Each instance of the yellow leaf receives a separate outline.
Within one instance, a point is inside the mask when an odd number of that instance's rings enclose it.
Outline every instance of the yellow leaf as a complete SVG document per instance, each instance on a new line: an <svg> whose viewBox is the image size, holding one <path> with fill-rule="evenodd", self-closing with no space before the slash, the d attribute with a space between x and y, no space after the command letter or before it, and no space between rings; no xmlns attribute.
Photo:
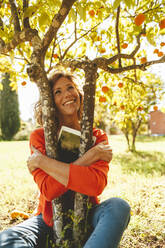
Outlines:
<svg viewBox="0 0 165 248"><path fill-rule="evenodd" d="M3 86L1 82L0 85L0 90L3 90Z"/></svg>
<svg viewBox="0 0 165 248"><path fill-rule="evenodd" d="M39 25L41 26L45 25L49 25L50 23L50 19L47 13L45 12L44 12L38 17Z"/></svg>

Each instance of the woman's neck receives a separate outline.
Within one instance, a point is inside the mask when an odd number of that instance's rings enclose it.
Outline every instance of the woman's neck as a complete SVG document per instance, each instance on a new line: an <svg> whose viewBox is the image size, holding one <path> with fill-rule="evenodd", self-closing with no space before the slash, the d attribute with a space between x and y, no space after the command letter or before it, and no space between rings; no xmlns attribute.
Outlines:
<svg viewBox="0 0 165 248"><path fill-rule="evenodd" d="M70 118L69 119L64 121L60 121L60 127L64 125L65 126L78 130L80 130L81 129L80 124L81 123L77 120L74 120Z"/></svg>

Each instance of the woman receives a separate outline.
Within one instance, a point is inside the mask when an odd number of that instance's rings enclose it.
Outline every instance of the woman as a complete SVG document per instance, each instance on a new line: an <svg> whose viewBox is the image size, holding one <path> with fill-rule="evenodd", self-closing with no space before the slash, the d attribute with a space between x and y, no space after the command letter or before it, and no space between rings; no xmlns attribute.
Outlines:
<svg viewBox="0 0 165 248"><path fill-rule="evenodd" d="M120 241L123 233L129 222L130 216L130 207L125 201L119 198L111 198L100 204L97 196L101 194L107 183L108 164L112 158L112 151L106 135L103 131L97 129L93 129L93 134L96 138L95 145L82 156L75 161L68 163L52 159L46 156L43 127L32 132L30 139L30 145L33 154L28 158L27 165L30 172L33 176L36 183L40 191L40 195L39 204L36 216L16 226L5 231L0 234L0 247L45 247L47 236L53 237L53 230L52 207L51 200L62 195L70 190L84 194L89 196L92 206L90 217L90 223L93 229L92 233L83 248L114 248L118 247ZM49 81L52 87L55 106L57 114L56 119L58 122L58 133L62 125L78 130L80 130L80 125L82 102L82 96L75 83L72 75L58 72L52 75ZM39 102L36 106L36 116L39 123L42 124L42 114Z"/></svg>

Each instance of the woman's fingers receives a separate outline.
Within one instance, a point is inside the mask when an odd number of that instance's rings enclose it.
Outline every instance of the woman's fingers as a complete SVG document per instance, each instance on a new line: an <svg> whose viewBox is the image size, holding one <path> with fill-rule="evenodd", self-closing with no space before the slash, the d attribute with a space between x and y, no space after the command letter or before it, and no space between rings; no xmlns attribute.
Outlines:
<svg viewBox="0 0 165 248"><path fill-rule="evenodd" d="M32 145L31 144L31 148L32 152L37 154L41 154L42 153L38 150Z"/></svg>

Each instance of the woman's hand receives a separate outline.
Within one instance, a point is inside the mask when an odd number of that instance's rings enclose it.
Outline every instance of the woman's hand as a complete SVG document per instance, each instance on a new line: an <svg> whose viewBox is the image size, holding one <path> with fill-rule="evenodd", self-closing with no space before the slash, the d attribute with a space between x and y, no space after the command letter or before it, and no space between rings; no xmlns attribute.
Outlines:
<svg viewBox="0 0 165 248"><path fill-rule="evenodd" d="M101 142L87 151L83 156L79 158L75 161L72 163L75 164L84 166L88 166L95 162L99 160L103 160L109 163L112 159L112 149L110 145L105 142Z"/></svg>
<svg viewBox="0 0 165 248"><path fill-rule="evenodd" d="M112 149L110 145L108 144L106 143L108 142L102 142L98 144L90 149L89 151L89 153L91 149L91 153L92 151L94 157L98 160L103 160L109 163L112 159Z"/></svg>
<svg viewBox="0 0 165 248"><path fill-rule="evenodd" d="M33 152L33 153L32 155L28 157L27 164L28 169L31 174L35 169L39 168L39 163L42 158L44 155L38 150L32 146L31 147L31 148Z"/></svg>

